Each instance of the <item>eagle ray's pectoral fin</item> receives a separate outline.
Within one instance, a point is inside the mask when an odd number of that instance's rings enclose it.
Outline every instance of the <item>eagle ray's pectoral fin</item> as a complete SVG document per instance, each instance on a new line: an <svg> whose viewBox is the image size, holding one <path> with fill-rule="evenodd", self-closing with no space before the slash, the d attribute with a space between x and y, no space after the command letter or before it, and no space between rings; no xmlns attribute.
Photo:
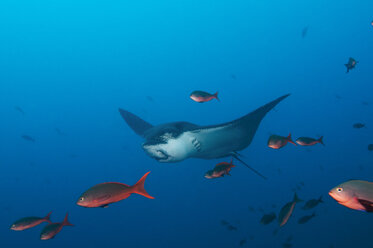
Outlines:
<svg viewBox="0 0 373 248"><path fill-rule="evenodd" d="M246 166L248 168L254 172L256 174L266 180L267 180L267 177L266 177L259 172L257 170L250 166L242 160L240 159L236 153L232 153L231 155L236 159Z"/></svg>

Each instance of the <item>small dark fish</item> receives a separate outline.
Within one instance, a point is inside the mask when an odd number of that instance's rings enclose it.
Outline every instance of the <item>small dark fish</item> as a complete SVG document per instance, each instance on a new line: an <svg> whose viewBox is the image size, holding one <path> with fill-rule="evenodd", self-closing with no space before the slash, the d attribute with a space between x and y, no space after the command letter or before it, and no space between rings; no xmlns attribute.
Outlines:
<svg viewBox="0 0 373 248"><path fill-rule="evenodd" d="M225 226L230 225L228 224L230 223L225 220L221 220L221 222L220 223Z"/></svg>
<svg viewBox="0 0 373 248"><path fill-rule="evenodd" d="M50 218L50 216L52 212L50 212L47 216L43 218L37 217L28 217L18 220L11 225L10 229L16 231L22 231L36 226L44 222L46 222L51 223Z"/></svg>
<svg viewBox="0 0 373 248"><path fill-rule="evenodd" d="M369 104L369 102L363 101L362 100L362 105L368 106Z"/></svg>
<svg viewBox="0 0 373 248"><path fill-rule="evenodd" d="M369 144L368 146L368 150L371 151L373 151L373 144Z"/></svg>
<svg viewBox="0 0 373 248"><path fill-rule="evenodd" d="M235 74L231 74L231 78L234 80L238 79L237 78Z"/></svg>
<svg viewBox="0 0 373 248"><path fill-rule="evenodd" d="M319 199L312 199L306 202L304 206L301 208L304 210L308 210L314 208L320 203L324 203L322 199L322 196L320 196Z"/></svg>
<svg viewBox="0 0 373 248"><path fill-rule="evenodd" d="M25 140L27 141L34 142L35 142L35 139L33 137L26 135L22 135L21 137Z"/></svg>
<svg viewBox="0 0 373 248"><path fill-rule="evenodd" d="M44 228L41 233L40 238L42 240L48 240L53 238L61 231L64 226L74 226L68 220L68 214L66 214L64 221L60 223L51 223L44 227Z"/></svg>
<svg viewBox="0 0 373 248"><path fill-rule="evenodd" d="M211 101L213 99L217 99L219 102L218 93L217 91L215 94L211 94L206 92L200 91L195 91L190 94L190 98L195 101L201 103Z"/></svg>
<svg viewBox="0 0 373 248"><path fill-rule="evenodd" d="M150 96L146 96L147 100L151 102L154 102L154 99Z"/></svg>
<svg viewBox="0 0 373 248"><path fill-rule="evenodd" d="M251 206L248 206L249 211L251 212L255 212L255 208Z"/></svg>
<svg viewBox="0 0 373 248"><path fill-rule="evenodd" d="M278 216L278 221L280 225L280 226L284 226L287 222L292 214L293 211L296 204L297 203L303 201L299 199L296 193L295 193L292 201L285 204L280 211L279 215Z"/></svg>
<svg viewBox="0 0 373 248"><path fill-rule="evenodd" d="M76 154L71 154L70 157L73 158L77 158L79 156Z"/></svg>
<svg viewBox="0 0 373 248"><path fill-rule="evenodd" d="M307 35L309 27L307 26L303 28L302 31L302 38L305 38Z"/></svg>
<svg viewBox="0 0 373 248"><path fill-rule="evenodd" d="M59 128L55 128L56 133L61 136L66 136L66 133L62 132Z"/></svg>
<svg viewBox="0 0 373 248"><path fill-rule="evenodd" d="M323 142L323 136L322 136L318 139L317 139L306 137L301 137L296 140L296 142L298 145L305 146L310 146L320 143L320 144L325 145Z"/></svg>
<svg viewBox="0 0 373 248"><path fill-rule="evenodd" d="M267 225L274 221L276 218L276 214L272 212L272 213L267 214L263 215L263 216L260 221L261 224Z"/></svg>
<svg viewBox="0 0 373 248"><path fill-rule="evenodd" d="M76 204L80 206L90 208L101 207L106 208L110 204L123 200L127 198L132 194L135 193L154 200L154 197L150 196L146 191L144 187L145 180L150 172L147 172L135 185L131 186L125 184L113 182L103 183L96 185L92 187L82 194Z"/></svg>
<svg viewBox="0 0 373 248"><path fill-rule="evenodd" d="M302 217L298 220L298 224L304 224L308 222L310 220L316 216L316 214L314 213L311 215L307 215Z"/></svg>
<svg viewBox="0 0 373 248"><path fill-rule="evenodd" d="M235 167L235 165L233 165L233 160L232 158L230 163L224 162L217 164L213 170L210 170L205 173L205 178L210 179L216 178L223 177L226 175L229 175L230 177L230 172L233 167Z"/></svg>
<svg viewBox="0 0 373 248"><path fill-rule="evenodd" d="M283 248L291 248L292 246L292 244L290 243L284 243L282 244Z"/></svg>
<svg viewBox="0 0 373 248"><path fill-rule="evenodd" d="M17 106L15 106L15 110L16 110L24 115L25 113L21 107Z"/></svg>
<svg viewBox="0 0 373 248"><path fill-rule="evenodd" d="M278 228L274 230L272 234L274 235L272 236L276 236L278 234L279 230Z"/></svg>
<svg viewBox="0 0 373 248"><path fill-rule="evenodd" d="M234 226L229 224L227 227L228 230L231 231L237 231L237 227Z"/></svg>
<svg viewBox="0 0 373 248"><path fill-rule="evenodd" d="M346 73L347 73L352 69L354 69L356 65L356 64L359 62L354 59L355 58L350 57L348 62L345 65L347 69Z"/></svg>
<svg viewBox="0 0 373 248"><path fill-rule="evenodd" d="M240 241L240 246L244 246L247 242L247 241L248 240L244 239Z"/></svg>
<svg viewBox="0 0 373 248"><path fill-rule="evenodd" d="M285 146L288 142L294 144L296 147L296 143L293 142L291 138L291 134L290 133L287 137L276 135L271 135L268 140L268 144L267 142L268 147L275 149L279 149Z"/></svg>
<svg viewBox="0 0 373 248"><path fill-rule="evenodd" d="M364 127L366 127L366 125L362 123L355 123L354 125L353 123L353 128L360 129Z"/></svg>
<svg viewBox="0 0 373 248"><path fill-rule="evenodd" d="M336 99L338 99L339 100L343 98L339 95L337 94L335 95Z"/></svg>

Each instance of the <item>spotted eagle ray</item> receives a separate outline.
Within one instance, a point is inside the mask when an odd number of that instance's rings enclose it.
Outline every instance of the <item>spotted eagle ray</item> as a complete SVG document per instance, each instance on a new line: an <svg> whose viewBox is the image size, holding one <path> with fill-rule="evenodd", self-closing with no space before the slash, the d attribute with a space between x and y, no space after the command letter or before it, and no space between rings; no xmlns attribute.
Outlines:
<svg viewBox="0 0 373 248"><path fill-rule="evenodd" d="M240 118L230 122L222 124L206 126L201 126L187 122L174 122L154 126L135 115L125 110L119 108L119 112L130 128L138 135L146 140L141 144L144 151L151 157L162 163L170 163L182 161L188 158L214 159L232 156L244 164L260 176L264 178L264 176L241 160L238 156L238 152L250 145L261 121L267 113L290 94L287 94L271 102Z"/></svg>

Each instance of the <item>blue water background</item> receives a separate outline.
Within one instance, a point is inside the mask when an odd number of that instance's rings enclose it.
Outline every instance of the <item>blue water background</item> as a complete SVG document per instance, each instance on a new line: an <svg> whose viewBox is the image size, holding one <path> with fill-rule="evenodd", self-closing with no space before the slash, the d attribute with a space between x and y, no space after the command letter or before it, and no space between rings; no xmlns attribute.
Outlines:
<svg viewBox="0 0 373 248"><path fill-rule="evenodd" d="M143 0L135 1L25 1L3 0L0 4L0 159L1 170L0 247L239 247L239 240L247 239L246 247L280 247L289 235L293 236L293 247L370 247L372 215L348 209L338 204L326 194L330 188L349 179L372 180L373 153L367 150L367 144L373 143L372 86L373 50L373 1L320 0L296 1L254 0L156 1ZM231 172L232 176L209 181L202 176L217 163L230 159L208 160L191 159L175 164L161 164L145 155L140 145L143 140L134 134L119 116L118 107L124 108L155 124L181 120L206 125L226 122L237 118L286 93L292 94L265 117L251 145L242 152L245 161L270 178L264 181L239 164ZM74 205L80 194L97 183L115 181L133 185L146 171L152 171L144 185L154 200L135 195L106 209L86 209ZM302 180L306 186L297 192L304 201L322 195L326 203L315 208L317 217L303 226L296 222L301 216L312 213L296 208L289 222L274 237L272 231L278 228L277 222L264 227L259 222L263 214L258 209L277 213L284 204L292 199L294 187ZM39 241L40 226L24 232L9 231L10 224L19 218L32 215L43 216L53 210L52 221L61 221L67 211L75 227L65 227L54 240ZM317 145L309 148L288 146L280 150L271 150L265 145L270 134L287 135L290 131L294 137L323 135L326 146ZM189 99L189 93L196 89L212 92L219 91L220 101L198 104ZM346 74L344 65L350 56L360 61L355 69ZM239 229L231 232L219 223L225 219ZM356 122L366 123L367 128L356 130L351 127ZM23 140L21 136L26 134L36 138L36 143ZM307 37L301 37L303 27L308 27ZM15 106L20 106L26 114L15 111ZM59 129L67 135L59 135L54 129ZM250 213L248 206L257 210Z"/></svg>

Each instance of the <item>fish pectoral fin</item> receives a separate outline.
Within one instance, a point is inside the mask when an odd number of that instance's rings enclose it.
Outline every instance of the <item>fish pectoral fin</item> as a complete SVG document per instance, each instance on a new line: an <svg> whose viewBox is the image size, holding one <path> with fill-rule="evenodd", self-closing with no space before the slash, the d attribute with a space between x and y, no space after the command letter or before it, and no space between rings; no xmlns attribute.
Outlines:
<svg viewBox="0 0 373 248"><path fill-rule="evenodd" d="M362 199L357 199L358 202L364 207L367 212L373 212L373 202L371 201L366 200Z"/></svg>
<svg viewBox="0 0 373 248"><path fill-rule="evenodd" d="M109 204L106 204L99 207L103 208L108 208L109 206Z"/></svg>

